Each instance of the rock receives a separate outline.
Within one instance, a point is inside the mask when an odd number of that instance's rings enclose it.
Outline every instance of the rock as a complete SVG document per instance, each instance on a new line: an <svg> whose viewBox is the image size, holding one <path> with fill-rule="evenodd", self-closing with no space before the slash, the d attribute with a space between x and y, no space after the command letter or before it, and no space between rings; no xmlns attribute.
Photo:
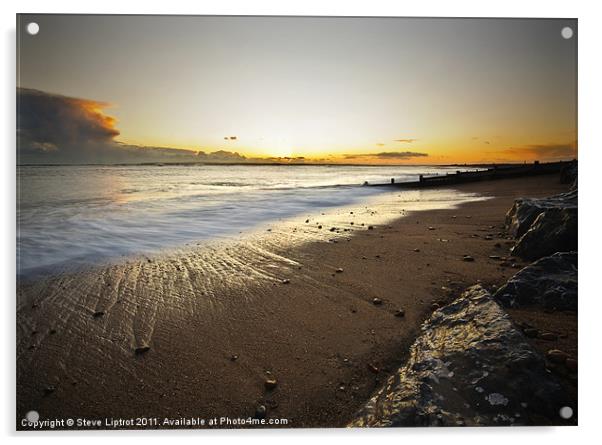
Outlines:
<svg viewBox="0 0 602 445"><path fill-rule="evenodd" d="M530 260L534 260L558 252L577 251L577 243L578 213L576 206L573 208L553 208L539 214L534 221L527 232L519 238L516 244L511 250L512 254L519 257Z"/></svg>
<svg viewBox="0 0 602 445"><path fill-rule="evenodd" d="M540 339L547 341L556 341L558 338L559 337L555 334L548 332L544 332L546 333L541 333L539 336Z"/></svg>
<svg viewBox="0 0 602 445"><path fill-rule="evenodd" d="M416 252L420 252L420 249L416 248L414 248L413 251Z"/></svg>
<svg viewBox="0 0 602 445"><path fill-rule="evenodd" d="M571 190L577 188L578 172L578 168L577 161L573 161L564 167L563 167L560 173L560 183L565 184L571 184Z"/></svg>
<svg viewBox="0 0 602 445"><path fill-rule="evenodd" d="M263 419L266 417L267 413L267 407L266 409L265 405L258 405L256 409L254 417L257 419Z"/></svg>
<svg viewBox="0 0 602 445"><path fill-rule="evenodd" d="M405 310L403 309L398 309L394 314L395 317L400 317L400 318L405 316Z"/></svg>
<svg viewBox="0 0 602 445"><path fill-rule="evenodd" d="M464 255L463 257L463 261L470 262L474 262L475 260L472 256L468 255Z"/></svg>
<svg viewBox="0 0 602 445"><path fill-rule="evenodd" d="M435 312L422 326L421 333L412 346L408 360L396 371L355 416L348 426L380 427L387 426L454 426L459 422L468 426L479 425L538 425L559 423L558 411L561 407L574 405L554 375L546 370L545 360L529 343L487 291L480 286L473 286L465 291L457 300Z"/></svg>
<svg viewBox="0 0 602 445"><path fill-rule="evenodd" d="M566 363L565 362L568 357L568 354L560 350L557 349L553 349L548 351L547 350L546 357L550 362L560 364Z"/></svg>
<svg viewBox="0 0 602 445"><path fill-rule="evenodd" d="M282 282L282 284L290 284L290 280L288 279L283 279Z"/></svg>
<svg viewBox="0 0 602 445"><path fill-rule="evenodd" d="M277 386L277 380L273 378L272 378L265 380L265 388L268 390L272 390L276 388Z"/></svg>
<svg viewBox="0 0 602 445"><path fill-rule="evenodd" d="M146 345L142 345L135 348L135 354L138 355L144 354L150 350L150 346Z"/></svg>
<svg viewBox="0 0 602 445"><path fill-rule="evenodd" d="M318 225L317 229L318 227L318 229L322 229L322 225Z"/></svg>
<svg viewBox="0 0 602 445"><path fill-rule="evenodd" d="M337 268L335 272L338 273L343 273L343 269L341 268Z"/></svg>
<svg viewBox="0 0 602 445"><path fill-rule="evenodd" d="M500 260L501 258L500 256L496 255L490 255L489 258L495 260Z"/></svg>
<svg viewBox="0 0 602 445"><path fill-rule="evenodd" d="M495 298L504 306L514 308L533 305L552 310L577 310L577 253L572 251L567 253L557 253L548 257L542 258L525 267L508 280L495 294Z"/></svg>
<svg viewBox="0 0 602 445"><path fill-rule="evenodd" d="M238 360L239 356L236 354L232 354L234 355L231 355L230 359L231 361L235 361Z"/></svg>
<svg viewBox="0 0 602 445"><path fill-rule="evenodd" d="M103 311L95 311L93 314L93 318L99 318L105 315L105 312Z"/></svg>
<svg viewBox="0 0 602 445"><path fill-rule="evenodd" d="M435 230L435 227L430 226L429 225L428 230Z"/></svg>
<svg viewBox="0 0 602 445"><path fill-rule="evenodd" d="M371 224L369 227L368 225L368 230L373 230L374 228Z"/></svg>
<svg viewBox="0 0 602 445"><path fill-rule="evenodd" d="M547 198L542 198L538 199L532 198L521 198L516 200L511 208L506 215L506 226L511 235L518 238L522 237L530 228L533 223L540 214L550 209L577 209L577 190L557 195Z"/></svg>
<svg viewBox="0 0 602 445"><path fill-rule="evenodd" d="M56 387L53 385L49 385L45 387L43 391L45 396L47 396L55 392L56 391Z"/></svg>
<svg viewBox="0 0 602 445"><path fill-rule="evenodd" d="M374 305L382 305L383 301L379 298L376 297L372 299L373 306Z"/></svg>
<svg viewBox="0 0 602 445"><path fill-rule="evenodd" d="M379 371L378 367L370 363L367 364L367 369L371 372L375 374L377 374Z"/></svg>

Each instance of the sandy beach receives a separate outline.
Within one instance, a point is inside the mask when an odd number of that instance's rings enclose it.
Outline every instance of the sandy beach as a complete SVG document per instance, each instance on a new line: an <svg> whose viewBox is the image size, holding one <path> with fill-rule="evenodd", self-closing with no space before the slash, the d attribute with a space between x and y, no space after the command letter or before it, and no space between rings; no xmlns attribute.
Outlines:
<svg viewBox="0 0 602 445"><path fill-rule="evenodd" d="M258 405L266 406L268 419L287 419L286 427L311 427L344 426L387 376L401 364L422 323L434 309L455 298L465 287L478 283L493 290L528 263L515 258L504 260L514 242L505 234L504 217L515 198L548 196L568 190L555 175L458 185L457 190L492 198L462 204L457 208L409 212L388 223L371 225L368 218L362 219L361 208L349 212L354 231L337 228L331 233L341 236L284 248L278 241L285 231L276 225L264 234L263 242L246 244L244 256L235 244L225 249L203 249L192 246L187 253L131 259L93 270L61 274L44 280L20 282L18 287L17 340L17 419L33 408L44 418L226 417L243 418L255 415ZM542 352L555 346L577 356L577 314L560 312L548 317L523 309L509 311L514 320L559 334L556 341L531 340ZM317 223L300 216L295 227L285 226L289 237ZM469 254L475 261L462 260Z"/></svg>

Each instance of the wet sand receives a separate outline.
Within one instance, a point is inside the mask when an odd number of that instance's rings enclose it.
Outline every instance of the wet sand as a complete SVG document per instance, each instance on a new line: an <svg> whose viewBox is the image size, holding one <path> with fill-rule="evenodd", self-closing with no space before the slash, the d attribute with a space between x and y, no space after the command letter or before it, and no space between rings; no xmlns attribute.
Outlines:
<svg viewBox="0 0 602 445"><path fill-rule="evenodd" d="M512 243L503 231L504 216L515 198L523 196L547 196L567 190L555 175L460 185L455 189L487 195L493 199L462 204L459 208L414 212L387 224L361 227L361 212L354 213L354 232L341 232L339 236L283 249L278 240L315 223L299 217L297 227L281 229L275 226L262 243L250 244L242 257L236 248L191 250L184 254L129 260L93 271L65 274L42 281L20 283L17 328L17 419L34 408L43 418L68 417L107 418L158 417L245 418L254 415L258 405L266 405L268 418L287 418L289 427L344 426L384 379L400 365L421 324L437 305L455 298L464 287L481 281L486 287L499 286L526 262L511 259L506 266L489 255L507 256ZM575 324L574 332L561 340L576 345L576 315L570 314L547 329L564 329ZM277 380L276 388L266 388L268 378ZM533 318L532 314L516 314L517 319ZM465 254L474 257L474 262L462 261ZM402 308L404 317L395 315Z"/></svg>

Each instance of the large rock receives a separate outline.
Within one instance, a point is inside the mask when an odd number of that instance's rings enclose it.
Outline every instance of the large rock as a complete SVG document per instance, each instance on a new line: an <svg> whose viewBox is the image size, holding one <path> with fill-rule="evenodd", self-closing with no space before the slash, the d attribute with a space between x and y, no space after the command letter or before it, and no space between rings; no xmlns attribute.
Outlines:
<svg viewBox="0 0 602 445"><path fill-rule="evenodd" d="M536 305L548 309L577 311L577 252L565 252L542 258L528 266L524 268L511 278L495 294L495 299L504 306L512 308Z"/></svg>
<svg viewBox="0 0 602 445"><path fill-rule="evenodd" d="M561 170L560 175L560 182L564 184L571 184L571 190L577 189L578 179L578 166L577 161L573 161L568 164Z"/></svg>
<svg viewBox="0 0 602 445"><path fill-rule="evenodd" d="M508 212L506 216L506 225L511 235L520 238L529 230L539 215L551 209L574 209L576 214L578 201L577 190L572 191L547 198L538 199L534 198L522 198L515 200L514 204Z"/></svg>
<svg viewBox="0 0 602 445"><path fill-rule="evenodd" d="M546 369L544 360L530 345L521 332L516 329L502 309L482 287L474 286L465 291L456 301L434 312L430 319L423 325L421 334L412 346L408 360L363 407L349 426L382 427L386 426L521 425L559 424L564 422L558 414L562 406L572 406L561 386Z"/></svg>
<svg viewBox="0 0 602 445"><path fill-rule="evenodd" d="M576 207L568 207L564 208L551 208L539 214L527 232L521 236L511 251L513 255L529 260L534 260L557 252L576 251L578 247L578 213Z"/></svg>

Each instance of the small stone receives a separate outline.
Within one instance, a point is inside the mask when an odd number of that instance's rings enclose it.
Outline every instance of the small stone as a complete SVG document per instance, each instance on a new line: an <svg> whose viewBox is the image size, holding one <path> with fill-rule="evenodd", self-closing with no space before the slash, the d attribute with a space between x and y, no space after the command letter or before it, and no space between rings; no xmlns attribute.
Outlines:
<svg viewBox="0 0 602 445"><path fill-rule="evenodd" d="M341 268L337 268L336 271L336 273L343 273L343 269Z"/></svg>
<svg viewBox="0 0 602 445"><path fill-rule="evenodd" d="M496 255L490 255L489 258L493 260L500 260L501 258L500 256Z"/></svg>
<svg viewBox="0 0 602 445"><path fill-rule="evenodd" d="M150 350L150 346L144 345L136 348L135 349L135 354L138 355L144 354Z"/></svg>
<svg viewBox="0 0 602 445"><path fill-rule="evenodd" d="M413 251L416 252L420 252L420 249L418 248L414 248Z"/></svg>
<svg viewBox="0 0 602 445"><path fill-rule="evenodd" d="M373 230L374 228L371 224L369 227L368 225L368 230Z"/></svg>
<svg viewBox="0 0 602 445"><path fill-rule="evenodd" d="M332 232L336 231L336 227L332 227L328 230L331 232Z"/></svg>
<svg viewBox="0 0 602 445"><path fill-rule="evenodd" d="M429 225L428 230L435 230L435 228L431 226L430 227Z"/></svg>
<svg viewBox="0 0 602 445"><path fill-rule="evenodd" d="M310 220L308 218L305 222L305 223L309 223Z"/></svg>
<svg viewBox="0 0 602 445"><path fill-rule="evenodd" d="M282 284L289 284L290 282L290 280L288 279L283 279L282 282Z"/></svg>
<svg viewBox="0 0 602 445"><path fill-rule="evenodd" d="M267 408L263 405L258 405L255 412L255 418L258 419L264 419L266 416L267 412Z"/></svg>
<svg viewBox="0 0 602 445"><path fill-rule="evenodd" d="M96 311L93 313L93 317L95 318L99 318L105 315L105 312L103 311Z"/></svg>
<svg viewBox="0 0 602 445"><path fill-rule="evenodd" d="M546 332L539 335L539 337L540 339L548 341L554 341L558 339L558 337L556 334L548 332Z"/></svg>
<svg viewBox="0 0 602 445"><path fill-rule="evenodd" d="M277 380L273 378L269 379L268 378L265 382L265 388L268 390L272 390L276 388L277 386Z"/></svg>
<svg viewBox="0 0 602 445"><path fill-rule="evenodd" d="M367 369L371 372L375 374L377 374L379 371L379 369L374 365L370 363L367 364Z"/></svg>
<svg viewBox="0 0 602 445"><path fill-rule="evenodd" d="M49 395L56 391L56 387L53 385L49 385L45 387L43 391L44 391L44 395Z"/></svg>
<svg viewBox="0 0 602 445"><path fill-rule="evenodd" d="M238 360L239 356L236 354L232 354L234 355L231 355L230 359L231 361L235 361Z"/></svg>
<svg viewBox="0 0 602 445"><path fill-rule="evenodd" d="M382 304L382 300L379 298L375 297L374 299L373 297L372 303L375 305L380 305Z"/></svg>
<svg viewBox="0 0 602 445"><path fill-rule="evenodd" d="M400 318L405 316L405 310L403 309L399 309L395 312L394 316L396 317L400 317Z"/></svg>
<svg viewBox="0 0 602 445"><path fill-rule="evenodd" d="M322 229L322 225L318 225L318 229Z"/></svg>
<svg viewBox="0 0 602 445"><path fill-rule="evenodd" d="M565 363L568 357L566 353L557 349L552 349L554 350L549 350L546 354L546 358L551 362L560 364Z"/></svg>
<svg viewBox="0 0 602 445"><path fill-rule="evenodd" d="M440 308L441 307L439 303L435 302L431 304L431 309L435 311L436 310Z"/></svg>
<svg viewBox="0 0 602 445"><path fill-rule="evenodd" d="M469 255L464 255L463 257L463 261L469 262L473 262L475 261L473 257Z"/></svg>

